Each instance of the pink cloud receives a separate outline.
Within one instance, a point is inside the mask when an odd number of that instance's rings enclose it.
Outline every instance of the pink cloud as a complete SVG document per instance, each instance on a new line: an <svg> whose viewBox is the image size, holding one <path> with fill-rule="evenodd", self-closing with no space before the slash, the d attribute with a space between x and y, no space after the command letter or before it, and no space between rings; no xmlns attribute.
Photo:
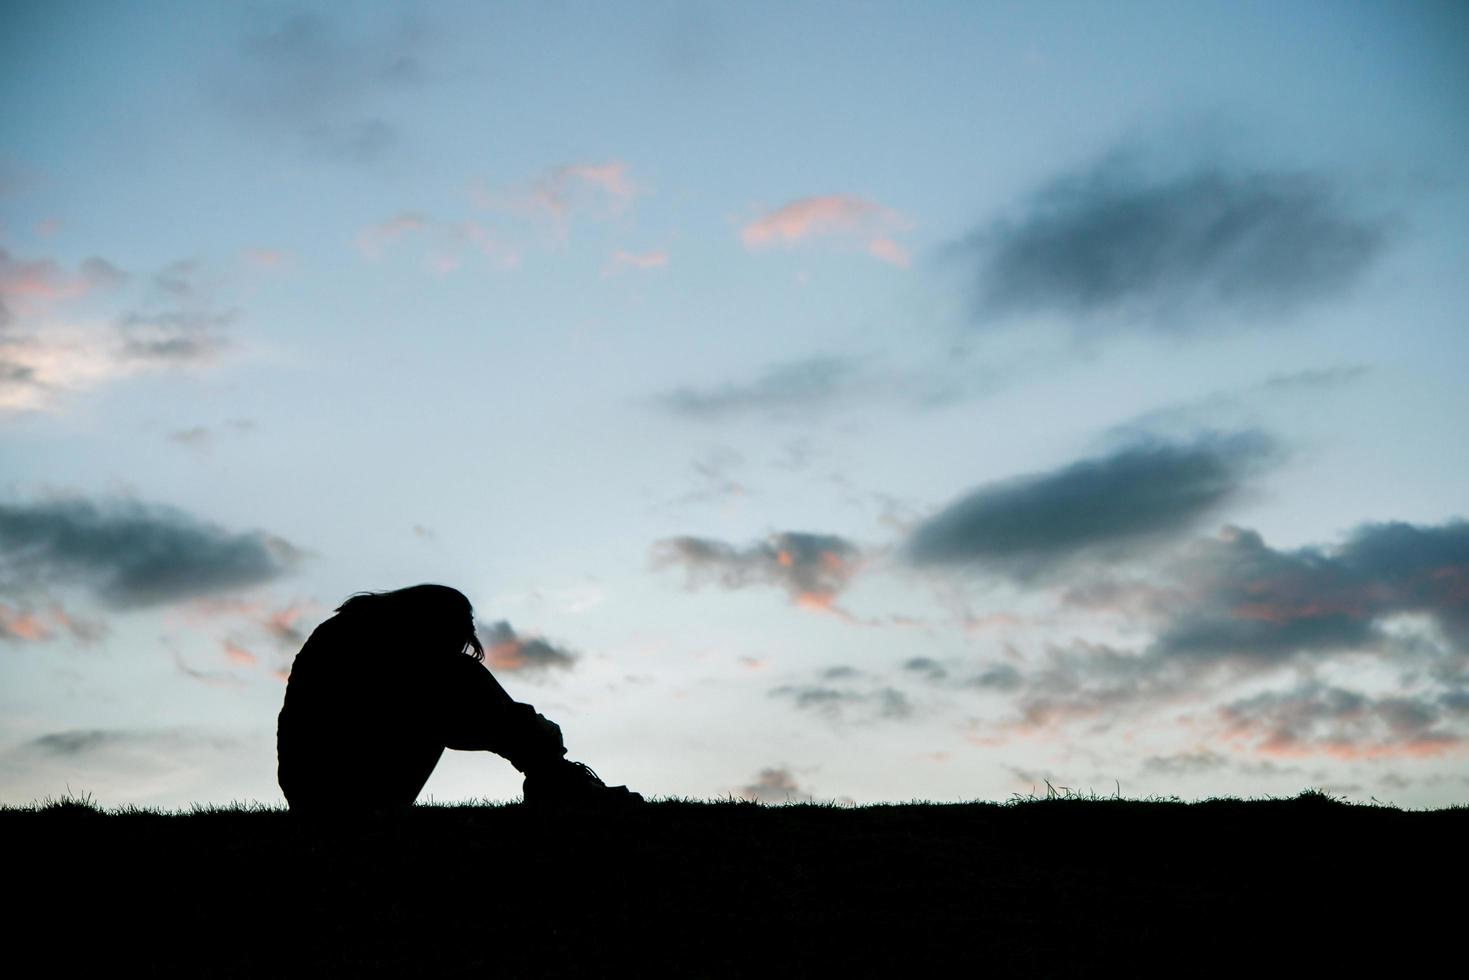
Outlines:
<svg viewBox="0 0 1469 980"><path fill-rule="evenodd" d="M378 259L394 244L406 236L423 231L429 227L429 221L424 215L414 212L403 212L387 220L367 227L358 234L356 241L357 248L368 259Z"/></svg>
<svg viewBox="0 0 1469 980"><path fill-rule="evenodd" d="M263 270L277 270L282 268L290 262L290 254L284 250L264 248L245 249L241 254L242 260L249 266Z"/></svg>
<svg viewBox="0 0 1469 980"><path fill-rule="evenodd" d="M651 270L667 267L669 255L665 250L656 250L643 253L634 253L619 249L614 252L607 270L609 274L625 270Z"/></svg>
<svg viewBox="0 0 1469 980"><path fill-rule="evenodd" d="M232 664L245 667L255 667L258 662L256 656L243 646L227 638L223 643L223 649L226 657Z"/></svg>
<svg viewBox="0 0 1469 980"><path fill-rule="evenodd" d="M574 213L584 211L618 214L624 211L643 190L631 177L630 168L623 162L614 160L603 162L580 162L560 165L547 169L527 186L508 193L493 192L481 187L473 192L474 201L480 207L492 210L529 213L549 218L559 233L564 232L566 223Z"/></svg>
<svg viewBox="0 0 1469 980"><path fill-rule="evenodd" d="M860 243L871 257L905 268L910 260L907 251L889 236L892 231L907 224L896 212L870 201L850 195L827 195L798 199L749 222L741 229L740 236L746 247L753 250L778 246L789 247L815 238L831 238Z"/></svg>
<svg viewBox="0 0 1469 980"><path fill-rule="evenodd" d="M889 238L881 236L869 240L867 248L868 253L879 260L906 269L910 263L910 256L907 250Z"/></svg>
<svg viewBox="0 0 1469 980"><path fill-rule="evenodd" d="M94 257L84 260L74 272L68 272L58 263L50 259L24 260L0 247L0 307L23 315L36 313L55 303L80 297L95 290L114 287L124 282L127 276L106 260Z"/></svg>

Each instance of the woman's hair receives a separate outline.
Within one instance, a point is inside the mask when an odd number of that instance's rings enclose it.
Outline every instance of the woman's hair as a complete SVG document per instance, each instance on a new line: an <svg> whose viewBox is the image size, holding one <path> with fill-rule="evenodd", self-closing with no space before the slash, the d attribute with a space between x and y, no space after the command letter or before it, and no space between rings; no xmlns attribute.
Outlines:
<svg viewBox="0 0 1469 980"><path fill-rule="evenodd" d="M473 658L483 662L484 648L475 633L472 605L464 594L448 586L433 584L422 584L396 590L377 592L359 592L349 597L334 611L352 618L382 619L386 623L395 624L410 630L422 624L436 623L448 626L459 620L464 626L463 645L471 650Z"/></svg>

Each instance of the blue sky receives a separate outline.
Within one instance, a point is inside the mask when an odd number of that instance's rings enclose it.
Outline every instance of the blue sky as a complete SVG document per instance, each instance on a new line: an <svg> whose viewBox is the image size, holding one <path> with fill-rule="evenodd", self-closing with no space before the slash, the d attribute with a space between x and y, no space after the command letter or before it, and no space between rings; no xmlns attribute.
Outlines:
<svg viewBox="0 0 1469 980"><path fill-rule="evenodd" d="M290 660L307 633L349 593L437 580L463 589L500 642L493 666L509 690L562 723L573 755L649 794L874 800L999 798L1053 784L1189 796L1294 792L1307 785L1414 805L1463 801L1469 728L1469 444L1465 444L1469 230L1469 22L1454 4L795 5L265 4L5 4L0 49L0 798L13 803L76 789L113 804L275 799L273 732ZM438 799L516 796L518 776L497 758L450 752L424 792Z"/></svg>

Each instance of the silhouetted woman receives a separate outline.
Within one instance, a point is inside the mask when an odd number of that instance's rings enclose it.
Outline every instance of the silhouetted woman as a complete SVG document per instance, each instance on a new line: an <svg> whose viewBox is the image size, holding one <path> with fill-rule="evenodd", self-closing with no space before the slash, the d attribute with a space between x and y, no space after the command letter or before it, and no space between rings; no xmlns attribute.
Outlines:
<svg viewBox="0 0 1469 980"><path fill-rule="evenodd" d="M642 798L623 787L606 787L586 765L566 760L560 729L529 705L513 701L482 663L484 650L475 634L472 605L462 593L446 586L425 584L388 592L354 594L312 633L294 661L278 723L278 781L292 810L351 809L412 805L445 749L486 750L503 756L524 774L526 803L635 802Z"/></svg>

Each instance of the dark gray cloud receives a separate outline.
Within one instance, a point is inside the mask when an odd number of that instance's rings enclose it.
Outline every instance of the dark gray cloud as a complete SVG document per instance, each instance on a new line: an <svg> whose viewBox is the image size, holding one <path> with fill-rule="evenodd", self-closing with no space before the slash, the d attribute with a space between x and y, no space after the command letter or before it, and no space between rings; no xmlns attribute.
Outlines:
<svg viewBox="0 0 1469 980"><path fill-rule="evenodd" d="M1360 279L1385 246L1384 222L1359 215L1326 177L1306 173L1250 172L1214 167L1168 177L1151 176L1114 158L1087 171L1059 179L1038 193L1018 219L994 222L973 234L960 249L978 262L975 308L981 323L1013 313L1049 313L1082 319L1079 328L1094 332L1104 323L1182 331L1224 312L1250 322L1336 297Z"/></svg>
<svg viewBox="0 0 1469 980"><path fill-rule="evenodd" d="M768 767L760 770L753 782L739 788L738 794L744 798L762 803L810 802L813 796L801 788L791 771L785 767Z"/></svg>
<svg viewBox="0 0 1469 980"><path fill-rule="evenodd" d="M657 566L679 565L686 569L689 587L697 587L711 582L729 589L738 589L758 585L772 585L785 589L795 602L817 608L830 608L837 594L845 588L860 565L861 551L855 544L838 536L791 531L773 534L766 540L740 548L718 540L693 537L678 537L657 542L654 549L654 561Z"/></svg>
<svg viewBox="0 0 1469 980"><path fill-rule="evenodd" d="M987 668L982 671L968 682L970 686L982 689L1004 692L1012 692L1020 688L1022 684L1022 676L1019 670L1010 664L998 664Z"/></svg>
<svg viewBox="0 0 1469 980"><path fill-rule="evenodd" d="M856 392L861 374L859 361L848 357L816 356L773 365L753 379L703 388L681 387L657 397L656 403L666 411L682 417L704 420L716 420L744 414L760 414L800 418L807 417Z"/></svg>
<svg viewBox="0 0 1469 980"><path fill-rule="evenodd" d="M965 565L1025 580L1051 573L1082 560L1115 560L1128 557L1190 527L1238 494L1252 471L1271 455L1270 442L1256 432L1225 437L1211 436L1186 444L1159 442L1138 445L1047 473L1035 474L980 487L917 526L906 544L907 554L914 563L927 566Z"/></svg>
<svg viewBox="0 0 1469 980"><path fill-rule="evenodd" d="M508 622L502 620L486 624L482 622L477 625L477 632L485 649L485 664L496 671L523 673L529 675L544 675L554 670L569 670L577 663L578 655L542 638L519 635Z"/></svg>
<svg viewBox="0 0 1469 980"><path fill-rule="evenodd" d="M917 674L927 680L935 682L945 680L948 676L948 671L935 659L928 657L914 657L904 662L902 666L904 670Z"/></svg>
<svg viewBox="0 0 1469 980"><path fill-rule="evenodd" d="M1423 526L1397 522L1362 525L1338 548L1273 549L1256 532L1231 527L1217 538L1201 540L1173 573L1191 599L1172 608L1155 644L1158 652L1166 656L1197 658L1245 657L1279 661L1303 652L1376 649L1384 645L1383 620L1401 614L1422 614L1433 620L1449 644L1462 653L1469 652L1469 522L1459 520Z"/></svg>
<svg viewBox="0 0 1469 980"><path fill-rule="evenodd" d="M77 730L47 734L33 739L29 744L38 749L58 755L75 755L99 748L118 737L118 733L97 729Z"/></svg>
<svg viewBox="0 0 1469 980"><path fill-rule="evenodd" d="M838 687L827 684L808 684L782 685L771 689L770 696L778 698L789 698L797 708L817 711L835 720L853 721L886 720L905 720L915 713L912 703L903 691L889 686L862 689L855 687Z"/></svg>
<svg viewBox="0 0 1469 980"><path fill-rule="evenodd" d="M78 497L30 503L0 504L0 585L6 592L31 591L51 585L75 585L90 590L103 601L117 608L140 607L200 597L261 584L287 574L301 559L303 553L287 541L261 531L231 532L177 509L125 500L92 501Z"/></svg>
<svg viewBox="0 0 1469 980"><path fill-rule="evenodd" d="M399 23L381 35L366 35L352 18L330 21L313 13L298 13L263 26L244 38L234 72L218 81L215 90L225 108L259 131L292 142L314 155L360 163L380 160L399 146L403 137L393 111L393 100L417 86L424 78L423 31L413 23Z"/></svg>
<svg viewBox="0 0 1469 980"><path fill-rule="evenodd" d="M214 732L180 729L146 730L112 729L78 729L44 734L22 744L19 748L48 755L76 757L122 747L152 750L203 749L224 750L238 747L241 743L238 738Z"/></svg>

